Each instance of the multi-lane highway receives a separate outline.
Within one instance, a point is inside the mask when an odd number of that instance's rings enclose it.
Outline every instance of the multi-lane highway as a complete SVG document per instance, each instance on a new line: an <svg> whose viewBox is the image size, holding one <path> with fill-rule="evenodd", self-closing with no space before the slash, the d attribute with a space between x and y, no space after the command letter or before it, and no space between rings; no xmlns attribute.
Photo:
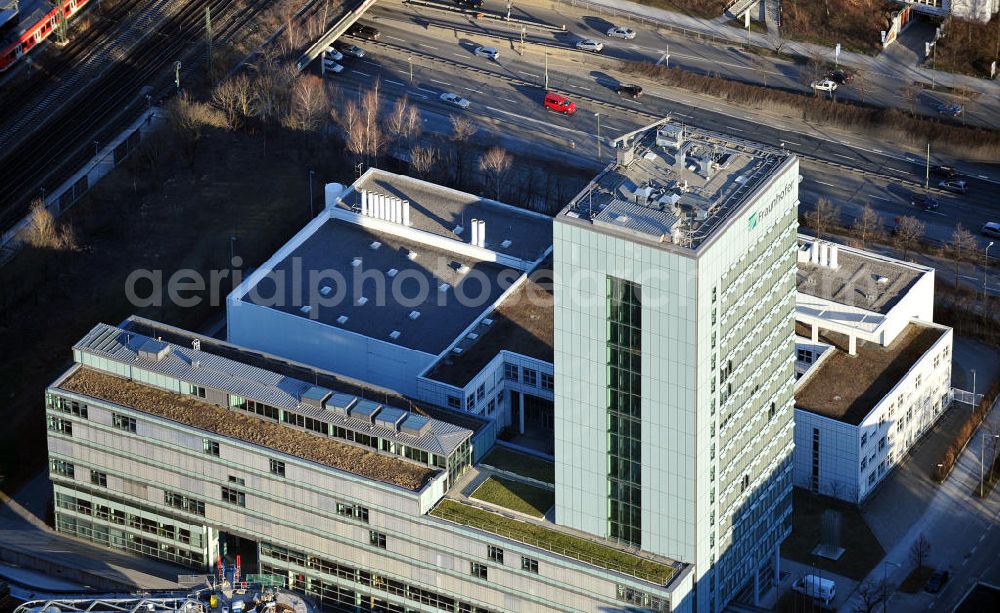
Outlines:
<svg viewBox="0 0 1000 613"><path fill-rule="evenodd" d="M914 193L923 193L924 161L914 153L897 152L859 136L805 124L794 118L776 113L733 108L714 99L639 80L645 91L638 101L617 96L617 85L637 80L620 74L616 60L570 49L526 44L521 54L520 37L502 37L495 27L467 19L473 31L449 27L428 19L443 14L439 11L416 17L405 7L375 8L366 21L377 25L383 34L377 43L354 40L370 51L364 59L345 60L346 70L331 79L347 93L371 86L378 78L388 98L406 95L423 109L427 130L448 133L448 118L455 113L469 115L513 151L529 148L542 157L571 159L579 163L596 163L598 135L601 131L604 161L608 159L607 140L670 112L683 121L782 147L803 156L802 200L806 210L823 196L841 205L845 221L858 214L866 201L879 210L888 224L898 215L917 215L926 223L928 238L946 241L958 221L975 232L985 221L1000 220L993 195L999 189L985 173L962 177L970 184L970 193L960 196L930 190L942 205L937 211L922 211L910 205ZM568 95L577 102L578 110L572 118L546 112L542 104L547 79L548 89ZM439 95L453 91L470 101L470 108L462 110L439 101ZM496 46L501 56L495 61L473 54L478 45ZM939 179L931 177L932 189Z"/></svg>

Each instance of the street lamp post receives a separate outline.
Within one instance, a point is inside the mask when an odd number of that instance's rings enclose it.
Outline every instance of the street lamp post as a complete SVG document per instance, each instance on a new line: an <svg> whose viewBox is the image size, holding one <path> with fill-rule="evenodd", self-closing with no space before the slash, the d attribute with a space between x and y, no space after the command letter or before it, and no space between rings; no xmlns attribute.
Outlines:
<svg viewBox="0 0 1000 613"><path fill-rule="evenodd" d="M985 301L987 287L988 261L988 252L990 248L995 244L991 240L988 244L985 249L984 258L984 264L983 287L983 296Z"/></svg>
<svg viewBox="0 0 1000 613"><path fill-rule="evenodd" d="M548 54L547 49L544 52L544 87L547 91L549 87L548 61Z"/></svg>
<svg viewBox="0 0 1000 613"><path fill-rule="evenodd" d="M973 412L976 407L976 369L970 369L972 374L972 403L971 401Z"/></svg>
<svg viewBox="0 0 1000 613"><path fill-rule="evenodd" d="M407 61L408 61L409 69L409 80L412 85L413 79L413 67L412 56L408 56Z"/></svg>
<svg viewBox="0 0 1000 613"><path fill-rule="evenodd" d="M987 432L981 432L982 438L981 448L980 452L981 466L980 495L981 498L984 497L984 482L985 478L984 463L984 451L986 444L986 440ZM1000 439L1000 435L993 435L993 438Z"/></svg>
<svg viewBox="0 0 1000 613"><path fill-rule="evenodd" d="M598 157L599 163L602 159L601 141L600 118L600 113L595 111L595 115L597 120L597 145Z"/></svg>
<svg viewBox="0 0 1000 613"><path fill-rule="evenodd" d="M313 187L313 179L315 172L314 170L309 170L309 182L310 204L310 218L314 217L314 210Z"/></svg>

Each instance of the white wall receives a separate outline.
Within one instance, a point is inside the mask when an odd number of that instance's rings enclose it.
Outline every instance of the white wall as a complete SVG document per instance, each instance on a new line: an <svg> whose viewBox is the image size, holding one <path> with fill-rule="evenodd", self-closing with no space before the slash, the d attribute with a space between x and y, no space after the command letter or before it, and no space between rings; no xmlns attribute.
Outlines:
<svg viewBox="0 0 1000 613"><path fill-rule="evenodd" d="M264 351L410 395L416 394L416 377L435 359L433 355L364 336L311 319L242 301L231 301L227 303L227 333L229 342Z"/></svg>
<svg viewBox="0 0 1000 613"><path fill-rule="evenodd" d="M909 323L912 319L929 323L933 322L933 315L935 271L931 269L920 277L907 293L889 312L883 325L881 342L884 346L890 344Z"/></svg>

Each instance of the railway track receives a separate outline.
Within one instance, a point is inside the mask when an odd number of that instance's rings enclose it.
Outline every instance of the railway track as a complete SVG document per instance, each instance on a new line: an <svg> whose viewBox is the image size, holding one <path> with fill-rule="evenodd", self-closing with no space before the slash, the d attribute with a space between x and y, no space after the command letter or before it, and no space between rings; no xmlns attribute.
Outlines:
<svg viewBox="0 0 1000 613"><path fill-rule="evenodd" d="M44 189L53 187L70 175L93 155L95 143L106 142L143 110L147 103L143 93L149 92L156 100L172 89L173 63L186 58L201 43L205 22L205 7L211 8L215 41L227 39L244 27L268 0L251 0L238 8L233 6L237 0L189 0L161 22L129 54L106 69L67 104L63 104L50 113L32 136L6 150L0 168L3 208L0 212L0 230L9 229L27 214L30 201Z"/></svg>

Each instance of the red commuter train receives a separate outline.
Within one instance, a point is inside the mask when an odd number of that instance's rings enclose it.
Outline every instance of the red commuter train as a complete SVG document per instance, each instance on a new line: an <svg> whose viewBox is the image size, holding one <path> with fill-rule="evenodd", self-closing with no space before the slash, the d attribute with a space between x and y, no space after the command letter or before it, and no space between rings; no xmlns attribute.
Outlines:
<svg viewBox="0 0 1000 613"><path fill-rule="evenodd" d="M17 23L18 18L29 23L26 28L14 27L11 34L2 38L0 53L0 72L7 70L32 49L43 41L55 31L59 22L59 14L61 10L68 20L84 8L91 0L58 0L58 6L53 6L45 0L38 2L31 0L21 0L20 10L9 16L8 22L0 25L6 29L11 22ZM48 7L52 9L45 12Z"/></svg>

